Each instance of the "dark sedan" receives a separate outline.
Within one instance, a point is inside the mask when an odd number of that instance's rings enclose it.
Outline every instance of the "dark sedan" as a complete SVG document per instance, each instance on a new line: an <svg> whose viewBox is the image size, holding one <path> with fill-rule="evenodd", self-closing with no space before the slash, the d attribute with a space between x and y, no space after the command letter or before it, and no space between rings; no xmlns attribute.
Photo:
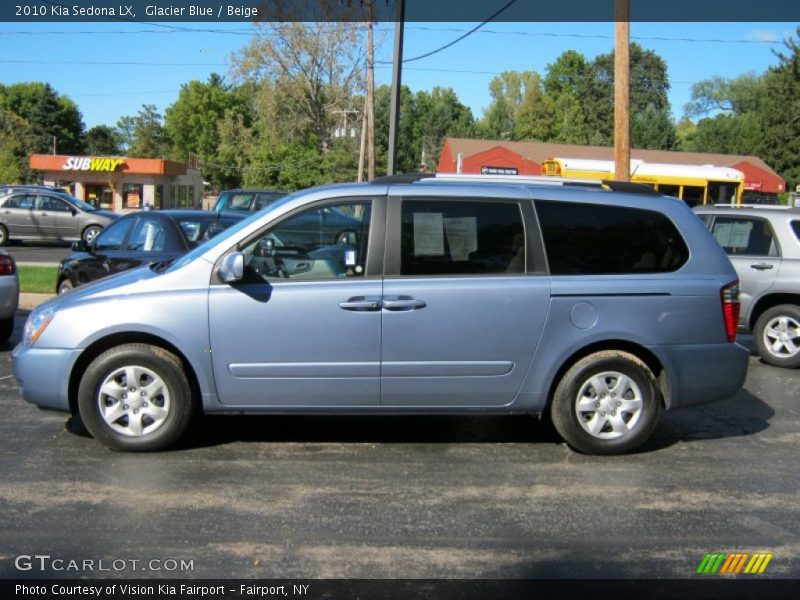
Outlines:
<svg viewBox="0 0 800 600"><path fill-rule="evenodd" d="M90 245L80 241L73 244L74 253L60 262L57 274L56 292L60 295L78 286L116 273L143 265L177 258L239 220L224 217L213 211L164 210L131 213L120 218L98 235Z"/></svg>

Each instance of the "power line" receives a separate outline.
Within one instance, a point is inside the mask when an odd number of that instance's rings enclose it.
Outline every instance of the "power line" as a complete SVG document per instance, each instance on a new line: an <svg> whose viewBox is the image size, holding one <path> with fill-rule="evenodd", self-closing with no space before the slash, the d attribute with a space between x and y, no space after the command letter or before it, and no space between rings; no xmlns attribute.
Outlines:
<svg viewBox="0 0 800 600"><path fill-rule="evenodd" d="M468 31L454 40L438 48L412 58L404 59L400 62L407 63L423 59L438 53L452 46L466 38L477 31L487 23L494 19L516 2L516 0L511 0L507 4L502 7L477 26ZM391 61L375 61L375 63L386 64L391 64Z"/></svg>

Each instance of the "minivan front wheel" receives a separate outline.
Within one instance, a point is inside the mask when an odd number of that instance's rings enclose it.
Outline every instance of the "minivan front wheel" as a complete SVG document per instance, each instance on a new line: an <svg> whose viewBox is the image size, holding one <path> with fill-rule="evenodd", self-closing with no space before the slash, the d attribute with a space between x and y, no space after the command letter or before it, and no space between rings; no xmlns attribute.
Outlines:
<svg viewBox="0 0 800 600"><path fill-rule="evenodd" d="M656 425L660 409L659 397L654 376L648 367L636 356L622 351L603 351L585 357L574 364L564 375L557 385L551 407L552 420L558 432L571 447L583 453L606 455L628 452L640 446L649 438Z"/></svg>
<svg viewBox="0 0 800 600"><path fill-rule="evenodd" d="M125 344L106 351L91 362L80 383L78 393L78 404L81 417L87 429L95 438L112 449L134 451L152 451L164 449L175 443L188 427L193 411L191 388L180 360L173 354L159 347L147 344Z"/></svg>
<svg viewBox="0 0 800 600"><path fill-rule="evenodd" d="M770 308L760 315L756 323L754 331L754 342L757 350L763 361L774 366L790 368L800 367L800 307L790 304L786 304Z"/></svg>

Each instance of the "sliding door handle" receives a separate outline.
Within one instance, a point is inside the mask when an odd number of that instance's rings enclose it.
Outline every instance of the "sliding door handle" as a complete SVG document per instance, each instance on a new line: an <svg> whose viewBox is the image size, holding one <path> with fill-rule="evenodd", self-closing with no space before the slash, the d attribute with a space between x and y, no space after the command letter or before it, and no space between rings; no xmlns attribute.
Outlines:
<svg viewBox="0 0 800 600"><path fill-rule="evenodd" d="M399 298L397 299L384 299L382 305L385 310L396 311L414 310L423 308L426 306L426 302L422 300L413 298Z"/></svg>

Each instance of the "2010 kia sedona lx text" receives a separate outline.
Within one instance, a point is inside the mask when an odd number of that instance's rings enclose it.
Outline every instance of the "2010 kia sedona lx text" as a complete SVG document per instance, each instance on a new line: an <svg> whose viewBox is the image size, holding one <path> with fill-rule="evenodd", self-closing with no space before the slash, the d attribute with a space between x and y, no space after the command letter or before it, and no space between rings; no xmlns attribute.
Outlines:
<svg viewBox="0 0 800 600"><path fill-rule="evenodd" d="M661 410L717 401L737 393L745 378L749 351L735 342L738 313L738 282L730 261L703 224L685 203L628 185L608 184L613 189L520 179L513 183L455 177L415 178L396 177L363 184L329 186L295 193L227 230L175 262L136 269L74 290L35 309L26 322L23 341L13 351L14 372L27 400L40 406L79 414L91 434L109 447L126 450L158 450L173 444L186 430L194 413L550 413L557 430L572 447L586 453L611 454L630 451L649 439Z"/></svg>

